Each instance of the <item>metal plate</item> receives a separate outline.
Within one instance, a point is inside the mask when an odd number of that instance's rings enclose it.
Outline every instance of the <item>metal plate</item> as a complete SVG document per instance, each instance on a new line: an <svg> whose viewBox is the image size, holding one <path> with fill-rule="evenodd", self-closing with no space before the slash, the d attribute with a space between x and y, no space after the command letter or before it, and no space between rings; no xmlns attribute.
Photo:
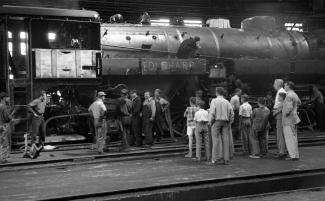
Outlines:
<svg viewBox="0 0 325 201"><path fill-rule="evenodd" d="M142 59L141 62L141 66L142 74L145 75L152 75L159 74L163 75L184 74L206 74L206 60L204 59Z"/></svg>

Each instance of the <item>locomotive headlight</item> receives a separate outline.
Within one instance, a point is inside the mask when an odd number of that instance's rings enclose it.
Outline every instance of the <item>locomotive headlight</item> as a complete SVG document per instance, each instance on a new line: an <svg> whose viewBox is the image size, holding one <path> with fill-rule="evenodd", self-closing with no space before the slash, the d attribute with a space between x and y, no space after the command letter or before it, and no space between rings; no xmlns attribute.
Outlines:
<svg viewBox="0 0 325 201"><path fill-rule="evenodd" d="M49 32L48 34L48 38L51 42L52 41L56 39L56 34L52 32Z"/></svg>

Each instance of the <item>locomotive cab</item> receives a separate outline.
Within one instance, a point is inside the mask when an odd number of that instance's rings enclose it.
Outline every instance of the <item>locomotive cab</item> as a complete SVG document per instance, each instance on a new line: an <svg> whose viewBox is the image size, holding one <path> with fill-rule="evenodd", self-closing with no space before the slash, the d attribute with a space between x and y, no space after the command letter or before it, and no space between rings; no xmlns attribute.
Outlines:
<svg viewBox="0 0 325 201"><path fill-rule="evenodd" d="M48 98L47 102L48 106L44 115L46 121L44 130L49 140L58 141L69 138L64 134L78 133L73 139L83 139L87 138L86 134L90 132L89 128L85 128L88 116L87 108L93 100L96 87L101 83L101 61L100 26L97 12L84 10L71 10L33 7L3 6L0 9L0 43L2 53L0 57L1 65L1 91L7 91L11 97L12 105L17 109L13 131L13 143L21 141L24 133L30 132L30 115L26 109L28 103L39 95L40 90L46 90ZM79 131L85 132L80 135Z"/></svg>

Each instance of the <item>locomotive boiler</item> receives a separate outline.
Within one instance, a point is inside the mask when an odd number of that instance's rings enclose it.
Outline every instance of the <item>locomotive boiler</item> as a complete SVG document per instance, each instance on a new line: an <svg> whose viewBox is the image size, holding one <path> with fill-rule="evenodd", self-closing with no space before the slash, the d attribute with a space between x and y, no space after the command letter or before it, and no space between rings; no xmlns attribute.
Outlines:
<svg viewBox="0 0 325 201"><path fill-rule="evenodd" d="M324 30L317 31L312 33L303 33L295 31L288 31L278 25L273 17L265 16L258 16L243 20L241 29L229 28L189 27L179 26L148 26L124 24L101 24L101 39L103 54L103 76L109 76L112 83L124 81L134 86L157 87L155 80L159 79L159 85L163 84L167 91L172 91L186 80L191 79L190 84L194 81L199 82L199 79L209 83L214 83L223 79L230 75L234 74L250 86L252 93L259 93L268 87L267 82L271 82L274 77L288 77L299 83L321 81L325 74L324 51L325 45ZM200 46L196 59L180 60L175 57L181 43L186 39L195 36L200 37ZM185 82L187 87L189 82Z"/></svg>
<svg viewBox="0 0 325 201"><path fill-rule="evenodd" d="M195 27L175 26L151 26L124 24L101 24L102 66L103 78L112 85L122 83L141 91L159 88L163 90L166 96L171 102L171 114L174 126L180 130L184 122L182 116L189 97L194 95L195 90L200 89L204 90L209 97L213 96L215 86L225 86L230 94L237 87L238 79L240 87L252 95L266 95L266 91L272 89L273 79L278 78L289 79L299 84L322 83L325 77L325 68L324 55L325 45L324 30L307 33L285 30L284 27L279 27L273 17L265 16L258 16L243 20L240 29L228 28ZM181 59L177 58L176 54L182 42L191 37L200 37L199 50L195 58ZM309 95L304 92L303 96Z"/></svg>

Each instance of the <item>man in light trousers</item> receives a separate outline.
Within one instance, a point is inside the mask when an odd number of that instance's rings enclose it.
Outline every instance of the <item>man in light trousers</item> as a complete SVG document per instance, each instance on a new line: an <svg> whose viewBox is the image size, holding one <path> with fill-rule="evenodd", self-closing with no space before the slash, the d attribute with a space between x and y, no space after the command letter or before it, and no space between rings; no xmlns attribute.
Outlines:
<svg viewBox="0 0 325 201"><path fill-rule="evenodd" d="M288 160L299 160L298 142L297 133L297 125L300 121L300 119L297 112L298 106L302 103L297 95L293 90L294 86L294 82L288 81L290 82L285 83L285 90L287 91L287 95L283 103L282 118L283 129L286 146L289 154L289 157L285 159Z"/></svg>
<svg viewBox="0 0 325 201"><path fill-rule="evenodd" d="M277 157L280 158L284 157L286 154L286 147L284 138L282 121L282 117L279 116L283 114L280 112L278 112L275 117L277 119L276 130L276 136L278 153ZM274 103L273 110L276 111L280 109L281 105L280 101L279 100L279 94L282 93L288 93L284 90L283 86L283 82L284 83L282 79L276 79L273 86L276 91L277 91Z"/></svg>
<svg viewBox="0 0 325 201"><path fill-rule="evenodd" d="M98 151L99 154L103 154L106 142L107 129L106 116L107 110L105 105L104 102L106 94L103 92L98 92L97 94L97 98L91 105L88 110L92 117L93 117L95 130L96 136L96 144Z"/></svg>
<svg viewBox="0 0 325 201"><path fill-rule="evenodd" d="M234 119L234 112L232 107L228 100L223 97L224 89L221 87L216 87L216 98L211 101L210 107L209 120L209 124L212 125L212 129L211 133L212 137L212 155L211 164L214 165L218 162L223 162L223 164L228 165L230 158L230 142L229 144L230 136L230 126ZM221 153L217 153L219 149ZM221 141L221 143L218 142ZM220 146L220 150L219 147L217 147Z"/></svg>

